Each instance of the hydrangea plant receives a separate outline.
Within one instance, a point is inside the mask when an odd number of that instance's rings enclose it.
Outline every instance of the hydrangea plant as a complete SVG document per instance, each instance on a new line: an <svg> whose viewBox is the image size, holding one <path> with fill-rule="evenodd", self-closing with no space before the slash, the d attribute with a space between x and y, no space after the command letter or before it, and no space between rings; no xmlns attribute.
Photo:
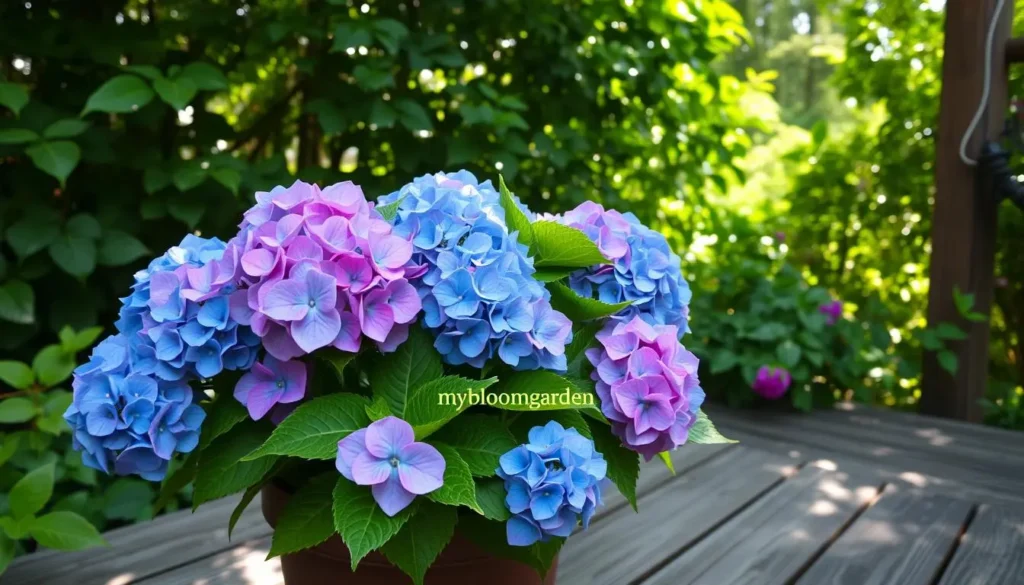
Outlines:
<svg viewBox="0 0 1024 585"><path fill-rule="evenodd" d="M286 487L291 499L275 525L271 556L293 553L339 535L350 551L353 570L368 553L377 549L418 584L457 530L493 553L529 563L544 574L564 541L598 511L606 478L634 505L639 464L687 443L726 442L700 410L704 395L697 377L697 360L679 341L686 329L689 292L679 262L663 238L631 217L587 203L559 217L533 215L500 181L498 188L463 171L419 177L395 192L370 202L359 187L347 182L323 188L302 182L260 193L229 242L190 236L139 272L116 325L118 333L97 344L89 361L75 370L73 401L65 415L85 464L105 472L163 481L166 495L192 482L194 506L236 492L244 492L234 520L268 482ZM422 525L432 525L429 538L402 535Z"/></svg>

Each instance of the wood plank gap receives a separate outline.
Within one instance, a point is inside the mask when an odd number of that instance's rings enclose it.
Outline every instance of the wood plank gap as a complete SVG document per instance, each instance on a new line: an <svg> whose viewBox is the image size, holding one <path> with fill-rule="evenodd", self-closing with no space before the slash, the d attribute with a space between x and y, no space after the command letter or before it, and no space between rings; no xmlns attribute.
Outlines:
<svg viewBox="0 0 1024 585"><path fill-rule="evenodd" d="M937 570L932 582L933 585L938 585L949 567L966 534L977 515L980 505L978 504L972 504L957 537L953 541L941 564Z"/></svg>
<svg viewBox="0 0 1024 585"><path fill-rule="evenodd" d="M854 512L854 514L833 533L821 546L794 574L790 579L786 581L786 585L795 585L803 576L825 553L840 537L858 519L881 499L887 484L883 482L878 487L875 495Z"/></svg>
<svg viewBox="0 0 1024 585"><path fill-rule="evenodd" d="M127 581L121 581L118 585L132 585L147 582L190 565L201 563L206 560L225 553L232 550L261 543L272 537L274 531L268 526L267 534L257 537L252 537L244 541L235 542L231 542L229 546L218 548L175 565L170 565L152 573L141 575L136 578L132 578Z"/></svg>
<svg viewBox="0 0 1024 585"><path fill-rule="evenodd" d="M656 564L639 576L630 581L628 585L639 585L660 571L677 558L701 542L711 534L761 500L791 478L796 476L807 463L802 461L792 465L792 473L784 475L764 489L757 493L756 496L734 510L679 549Z"/></svg>

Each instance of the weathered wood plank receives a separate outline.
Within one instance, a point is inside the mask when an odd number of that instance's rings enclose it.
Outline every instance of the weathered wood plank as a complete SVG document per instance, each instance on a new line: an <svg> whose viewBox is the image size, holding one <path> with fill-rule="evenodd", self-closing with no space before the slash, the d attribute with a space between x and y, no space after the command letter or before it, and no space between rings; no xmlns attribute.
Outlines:
<svg viewBox="0 0 1024 585"><path fill-rule="evenodd" d="M1024 580L1024 508L1012 509L986 505L979 508L941 580L939 585L1020 585Z"/></svg>
<svg viewBox="0 0 1024 585"><path fill-rule="evenodd" d="M878 485L842 471L830 471L811 465L801 469L798 474L780 485L676 558L644 582L645 585L781 585L788 583L877 493Z"/></svg>
<svg viewBox="0 0 1024 585"><path fill-rule="evenodd" d="M575 535L563 548L559 565L559 585L622 584L649 572L666 559L710 530L768 490L792 470L785 459L752 449L734 447L724 454L675 478L654 491L643 494L639 500L639 514L627 508L617 512L589 531Z"/></svg>
<svg viewBox="0 0 1024 585"><path fill-rule="evenodd" d="M260 513L259 499L254 500L234 529L232 542L227 539L228 519L237 502L238 497L229 497L202 507L194 514L187 510L172 513L153 520L108 532L105 536L111 546L72 553L45 553L18 558L3 576L3 585L127 585L147 576L164 571L231 548L241 542L270 535L271 531Z"/></svg>
<svg viewBox="0 0 1024 585"><path fill-rule="evenodd" d="M279 559L265 560L270 548L270 538L263 539L242 543L233 548L179 567L168 572L150 577L141 581L133 582L139 585L284 585Z"/></svg>
<svg viewBox="0 0 1024 585"><path fill-rule="evenodd" d="M932 585L957 540L972 507L969 502L942 496L912 494L889 485L880 498L840 536L798 581L799 585Z"/></svg>

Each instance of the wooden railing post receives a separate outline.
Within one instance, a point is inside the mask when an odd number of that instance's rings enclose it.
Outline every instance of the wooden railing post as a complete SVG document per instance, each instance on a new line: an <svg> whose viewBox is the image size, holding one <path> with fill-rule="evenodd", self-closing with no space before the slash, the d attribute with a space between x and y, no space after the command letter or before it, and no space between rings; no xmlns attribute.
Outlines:
<svg viewBox="0 0 1024 585"><path fill-rule="evenodd" d="M991 305L994 267L997 204L990 181L975 167L966 165L959 157L960 142L976 110L983 91L985 40L997 0L947 0L941 98L936 165L936 189L932 230L928 322L932 326L942 322L954 323L968 332L967 340L951 344L958 358L958 371L952 376L940 367L933 352L926 353L923 365L921 412L928 414L978 422L983 417L979 400L985 395L988 367L989 322L970 323L960 318L953 301L954 288L975 294L975 310L987 314ZM1006 61L1006 44L1010 31L1014 0L1006 0L993 43L991 86L986 111L969 144L968 155L977 160L982 142L997 137L1002 129L1008 105Z"/></svg>

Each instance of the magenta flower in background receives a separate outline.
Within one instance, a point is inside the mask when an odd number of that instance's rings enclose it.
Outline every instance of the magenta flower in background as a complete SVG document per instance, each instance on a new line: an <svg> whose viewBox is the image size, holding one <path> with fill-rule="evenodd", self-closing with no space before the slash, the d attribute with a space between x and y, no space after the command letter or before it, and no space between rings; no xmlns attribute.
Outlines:
<svg viewBox="0 0 1024 585"><path fill-rule="evenodd" d="M826 315L826 321L828 325L833 325L843 317L843 302L836 300L834 300L823 304L818 308L819 312Z"/></svg>
<svg viewBox="0 0 1024 585"><path fill-rule="evenodd" d="M775 234L775 240L779 243L784 243L786 239L786 235L785 232L781 231L777 231Z"/></svg>
<svg viewBox="0 0 1024 585"><path fill-rule="evenodd" d="M224 258L235 258L233 279L240 285L230 298L230 317L251 327L269 353L283 362L328 346L350 352L358 352L364 335L375 342L382 351L392 351L408 337L408 328L423 307L408 279L421 275L424 269L411 263L412 243L393 234L391 225L367 202L361 189L349 181L320 190L317 186L298 181L290 187L255 194L258 203L247 212L239 233L230 243Z"/></svg>
<svg viewBox="0 0 1024 585"><path fill-rule="evenodd" d="M698 410L706 397L697 377L698 359L679 342L678 328L672 325L650 325L638 316L628 322L612 321L596 336L601 346L587 350L586 356L595 367L593 375L603 414L610 420L612 430L627 447L641 454L649 460L659 453L675 448L687 441L689 428L696 422Z"/></svg>
<svg viewBox="0 0 1024 585"><path fill-rule="evenodd" d="M408 506L416 496L430 493L442 486L446 462L438 450L428 444L414 441L414 432L410 424L392 415L370 424L367 428L358 430L339 441L336 467L343 476L359 485L370 485L374 499L388 516L393 516Z"/></svg>
<svg viewBox="0 0 1024 585"><path fill-rule="evenodd" d="M781 398L787 391L791 383L791 374L784 368L771 368L766 365L759 369L752 385L754 392L767 399L774 400Z"/></svg>
<svg viewBox="0 0 1024 585"><path fill-rule="evenodd" d="M307 373L305 364L298 361L281 361L268 354L262 363L256 362L250 371L241 377L234 390L234 397L246 407L251 417L255 420L262 419L276 404L289 404L297 402L305 396Z"/></svg>

